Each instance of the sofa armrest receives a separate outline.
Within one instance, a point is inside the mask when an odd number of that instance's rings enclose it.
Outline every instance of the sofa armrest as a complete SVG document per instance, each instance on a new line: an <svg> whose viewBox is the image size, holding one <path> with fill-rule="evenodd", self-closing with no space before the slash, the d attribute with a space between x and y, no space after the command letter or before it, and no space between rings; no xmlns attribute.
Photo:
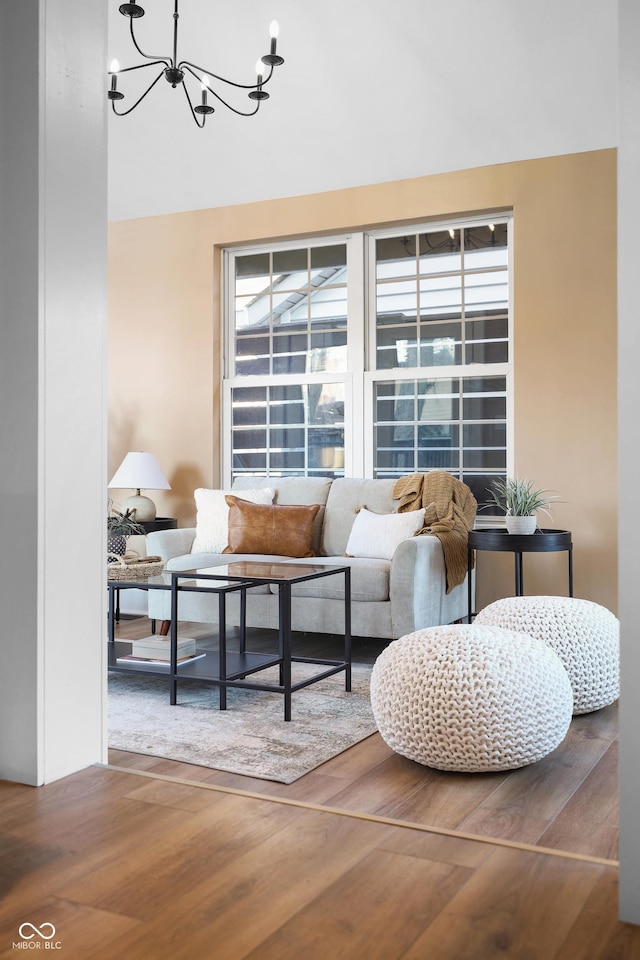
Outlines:
<svg viewBox="0 0 640 960"><path fill-rule="evenodd" d="M147 535L147 555L159 555L165 562L174 557L190 553L196 534L196 528L180 528L152 532Z"/></svg>
<svg viewBox="0 0 640 960"><path fill-rule="evenodd" d="M446 594L446 573L442 545L436 536L422 535L407 539L399 545L393 557L390 576L391 616L394 636L399 637L419 629L452 622L467 615L467 581L453 589L450 594Z"/></svg>

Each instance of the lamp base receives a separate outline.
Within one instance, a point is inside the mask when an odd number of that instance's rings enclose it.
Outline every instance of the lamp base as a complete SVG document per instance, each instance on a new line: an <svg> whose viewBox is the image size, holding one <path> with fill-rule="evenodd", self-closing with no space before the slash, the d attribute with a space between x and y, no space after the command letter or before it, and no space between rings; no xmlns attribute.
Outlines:
<svg viewBox="0 0 640 960"><path fill-rule="evenodd" d="M156 518L156 508L155 504L150 498L140 495L132 495L121 503L122 510L136 510L133 519L138 522L153 520Z"/></svg>

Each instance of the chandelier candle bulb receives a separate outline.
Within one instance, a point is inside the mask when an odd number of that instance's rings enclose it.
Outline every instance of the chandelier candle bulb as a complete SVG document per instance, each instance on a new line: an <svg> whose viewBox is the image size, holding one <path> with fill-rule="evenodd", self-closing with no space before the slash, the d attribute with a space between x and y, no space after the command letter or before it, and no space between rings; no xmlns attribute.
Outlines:
<svg viewBox="0 0 640 960"><path fill-rule="evenodd" d="M263 80L263 65L260 59L256 61L255 69L257 77L258 89L261 89L262 84Z"/></svg>
<svg viewBox="0 0 640 960"><path fill-rule="evenodd" d="M279 34L279 23L274 19L270 24L269 30L270 36L270 50L269 54L265 54L261 59L263 63L273 68L284 63L284 59L276 53L277 41Z"/></svg>
<svg viewBox="0 0 640 960"><path fill-rule="evenodd" d="M120 68L118 60L114 58L111 62L110 66L111 82L111 86L108 92L108 98L112 101L123 99L124 95L117 91L117 78Z"/></svg>
<svg viewBox="0 0 640 960"><path fill-rule="evenodd" d="M207 105L207 92L208 88L207 79L204 75L201 78L201 104L193 108L195 114L202 115L204 118L214 112L214 108Z"/></svg>
<svg viewBox="0 0 640 960"><path fill-rule="evenodd" d="M276 54L277 39L279 35L279 25L277 21L273 20L270 24L270 28L269 29L271 41L270 49L270 53L272 56Z"/></svg>

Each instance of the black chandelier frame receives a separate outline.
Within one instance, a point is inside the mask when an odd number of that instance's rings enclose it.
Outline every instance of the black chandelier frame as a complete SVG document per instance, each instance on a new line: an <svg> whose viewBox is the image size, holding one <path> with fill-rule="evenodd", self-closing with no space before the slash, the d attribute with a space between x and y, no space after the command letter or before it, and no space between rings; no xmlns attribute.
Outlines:
<svg viewBox="0 0 640 960"><path fill-rule="evenodd" d="M116 116L125 116L132 112L147 96L163 76L174 89L181 84L186 97L192 117L199 128L203 129L207 117L215 112L215 108L208 104L207 93L211 94L215 99L237 115L248 117L256 114L262 101L268 99L270 95L263 87L270 81L275 67L284 63L284 59L276 52L277 31L271 33L270 52L262 56L258 62L264 64L268 69L266 76L258 72L256 82L251 84L238 83L187 60L178 60L179 0L174 0L173 56L150 56L143 51L135 37L134 21L145 15L145 9L137 3L122 3L119 7L119 13L129 18L130 36L136 51L149 62L108 71L112 83L107 95ZM162 64L162 69L133 105L125 110L118 110L115 105L126 96L117 89L117 79L120 74L141 70ZM238 110L209 85L213 79L236 89L249 91L248 98L255 102L255 107L248 111ZM194 106L185 81L185 74L189 74L201 85L202 93L201 103Z"/></svg>

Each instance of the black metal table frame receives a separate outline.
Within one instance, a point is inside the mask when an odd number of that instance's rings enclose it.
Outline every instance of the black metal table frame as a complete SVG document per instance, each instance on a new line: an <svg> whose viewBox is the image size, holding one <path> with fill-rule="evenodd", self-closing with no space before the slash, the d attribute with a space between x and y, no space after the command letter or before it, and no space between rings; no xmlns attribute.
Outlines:
<svg viewBox="0 0 640 960"><path fill-rule="evenodd" d="M468 542L468 623L471 623L474 616L473 609L472 586L471 575L474 551L482 550L514 553L515 582L515 596L519 597L524 596L523 553L527 552L538 553L568 551L568 568L569 596L573 598L573 547L570 530L540 529L532 534L511 534L500 528L480 528L470 531Z"/></svg>
<svg viewBox="0 0 640 960"><path fill-rule="evenodd" d="M246 651L246 591L260 582L256 581L243 582L236 579L209 585L190 586L177 584L177 578L172 576L170 581L151 582L147 579L109 582L109 642L114 651L115 640L114 596L121 589L166 590L171 591L172 626L169 638L169 660L160 669L156 663L134 663L118 664L115 653L111 653L109 668L117 671L166 677L169 681L170 703L174 706L177 702L177 681L187 679L220 686L220 709L226 708L226 685L237 685L248 676L270 667L279 665L281 661L277 654L264 654ZM218 626L219 644L218 674L207 673L206 662L210 655L203 661L189 661L178 663L177 654L177 620L172 612L177 609L176 597L178 592L216 592L219 598L220 621ZM226 595L235 592L241 593L240 653L228 652L226 646ZM256 689L256 684L248 682L242 685ZM187 571L191 576L198 571ZM165 571L165 575L171 575L171 571Z"/></svg>
<svg viewBox="0 0 640 960"><path fill-rule="evenodd" d="M133 580L123 581L114 579L107 581L109 599L108 606L108 640L111 644L115 642L115 623L119 621L119 596L120 590L137 589L146 591L154 589L170 589L170 584L150 583L147 578L140 578L139 581L132 579Z"/></svg>
<svg viewBox="0 0 640 960"><path fill-rule="evenodd" d="M347 565L315 571L285 580L267 576L240 577L213 572L217 568L208 568L185 571L171 571L171 624L170 635L171 647L170 704L177 703L177 679L196 679L218 685L220 693L220 710L226 709L226 693L228 686L279 693L284 697L284 720L291 721L292 693L337 673L345 671L345 691L351 692L351 568ZM200 584L196 586L180 585L179 580L190 579L219 581L240 580L241 598L240 653L245 653L246 635L246 590L252 586L277 584L279 616L277 660L258 668L278 664L280 669L279 685L246 680L238 671L230 677L227 671L226 631L226 591L218 591L219 661L217 678L193 677L184 672L178 673L175 667L177 652L178 596L180 592L206 592L207 588ZM345 579L344 590L344 660L292 656L291 603L293 584L339 574L343 574ZM330 668L292 684L291 668L292 662L322 665ZM273 568L278 563L269 563Z"/></svg>
<svg viewBox="0 0 640 960"><path fill-rule="evenodd" d="M351 691L351 607L350 566L322 569L284 581L274 577L253 577L246 579L205 572L201 570L169 571L171 581L153 583L146 579L125 581L109 580L108 638L110 645L115 645L115 601L121 589L171 590L170 660L166 671L155 669L153 664L117 666L115 662L110 665L112 669L168 677L170 687L170 704L177 704L177 680L194 680L219 686L220 709L226 709L226 691L228 687L239 687L283 694L285 720L291 720L291 697L295 691L344 670L346 691ZM342 661L323 658L292 657L291 618L291 585L340 573L345 577L345 655ZM219 636L218 675L203 674L198 667L190 672L191 664L177 664L178 635L178 595L182 592L214 592L218 594L219 614L218 630ZM253 653L246 650L246 592L250 587L278 583L279 622L277 655ZM240 592L240 643L238 656L228 654L226 632L226 595L233 592ZM299 662L328 666L326 670L294 684L291 678L291 662ZM276 665L280 668L279 685L246 680L247 676ZM181 579L212 580L211 586L180 584Z"/></svg>
<svg viewBox="0 0 640 960"><path fill-rule="evenodd" d="M145 591L154 590L172 591L173 582L151 582L146 578L123 581L114 579L108 581L109 600L108 607L108 640L110 644L115 644L115 624L118 620L119 591L123 590L136 589ZM246 608L246 590L255 584L252 583L235 582L216 588L209 588L210 592L215 589L219 593L241 592L241 607L243 619ZM177 658L177 642L175 648L176 656L170 664L175 673ZM151 673L151 669L147 668L138 672ZM127 667L127 672L134 672L133 667ZM162 671L161 676L170 676ZM118 669L116 665L112 665L112 669ZM240 630L245 630L243 625Z"/></svg>

